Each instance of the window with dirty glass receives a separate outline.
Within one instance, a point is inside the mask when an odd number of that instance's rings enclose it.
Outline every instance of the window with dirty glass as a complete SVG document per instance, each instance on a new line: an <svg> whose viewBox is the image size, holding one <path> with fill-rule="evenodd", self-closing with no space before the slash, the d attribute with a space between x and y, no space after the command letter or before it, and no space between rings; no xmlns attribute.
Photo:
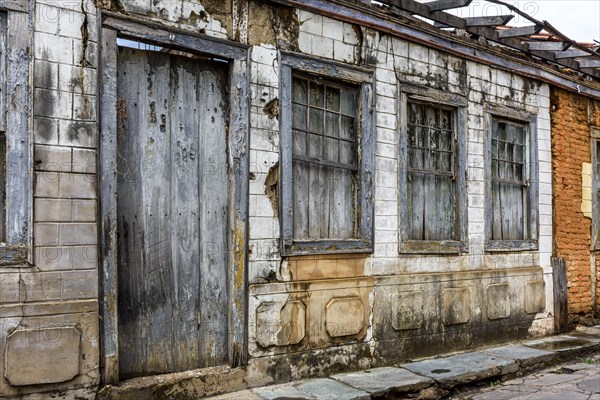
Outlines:
<svg viewBox="0 0 600 400"><path fill-rule="evenodd" d="M315 79L305 75L295 74L292 81L293 177L293 224L294 239L349 239L355 237L356 227L356 206L358 169L356 140L357 140L357 117L358 91L356 87Z"/></svg>
<svg viewBox="0 0 600 400"><path fill-rule="evenodd" d="M408 160L407 173L408 231L407 240L457 240L456 219L455 171L455 118L453 110L432 105L409 102L407 110Z"/></svg>
<svg viewBox="0 0 600 400"><path fill-rule="evenodd" d="M491 240L523 240L529 237L528 226L529 210L528 189L529 185L527 167L527 125L497 118L492 118L492 137L491 168L492 192L492 233Z"/></svg>
<svg viewBox="0 0 600 400"><path fill-rule="evenodd" d="M401 93L399 109L400 145L399 193L400 237L400 253L458 253L467 251L466 232L466 187L465 172L466 150L466 100L432 92L424 95Z"/></svg>
<svg viewBox="0 0 600 400"><path fill-rule="evenodd" d="M282 60L281 130L282 140L281 179L282 235L284 254L335 253L369 251L372 247L372 229L373 151L371 75L362 70L343 69L339 75L322 74L332 67L324 61L315 61L308 65L299 61L297 57L285 55ZM310 69L321 64L322 68Z"/></svg>
<svg viewBox="0 0 600 400"><path fill-rule="evenodd" d="M517 111L506 110L498 107L499 111L487 115L488 136L487 143L486 176L487 187L486 192L486 232L487 238L486 249L491 250L531 250L537 248L537 206L538 200L536 116Z"/></svg>

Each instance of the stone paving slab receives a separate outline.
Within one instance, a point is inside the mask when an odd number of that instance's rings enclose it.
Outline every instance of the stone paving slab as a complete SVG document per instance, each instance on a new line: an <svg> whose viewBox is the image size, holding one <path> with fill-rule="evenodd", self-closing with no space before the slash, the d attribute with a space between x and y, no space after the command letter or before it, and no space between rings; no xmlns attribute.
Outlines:
<svg viewBox="0 0 600 400"><path fill-rule="evenodd" d="M592 347L596 344L594 340L589 339L597 339L591 335L590 338L572 335L563 335L559 336L556 336L534 340L523 343L526 346L538 349L556 352L557 353L572 352L576 350L584 349L587 347Z"/></svg>
<svg viewBox="0 0 600 400"><path fill-rule="evenodd" d="M250 390L244 390L242 391L234 392L216 396L210 397L211 400L263 400L261 397L254 393Z"/></svg>
<svg viewBox="0 0 600 400"><path fill-rule="evenodd" d="M311 400L317 399L322 400L367 400L371 398L370 394L329 378L314 379L264 387L253 389L253 393L266 400Z"/></svg>
<svg viewBox="0 0 600 400"><path fill-rule="evenodd" d="M598 376L598 377L582 381L577 384L577 387L581 390L585 392L587 392L591 394L600 394L600 376Z"/></svg>
<svg viewBox="0 0 600 400"><path fill-rule="evenodd" d="M376 396L382 396L391 392L413 392L421 390L430 386L435 382L432 379L418 375L408 370L401 368L387 367L383 367L357 372L340 374L332 376L332 379L340 381L348 385Z"/></svg>
<svg viewBox="0 0 600 400"><path fill-rule="evenodd" d="M516 400L577 400L588 400L589 396L585 394L581 393L574 392L569 394L567 398L564 393L558 393L547 391L541 391L525 396L514 398Z"/></svg>
<svg viewBox="0 0 600 400"><path fill-rule="evenodd" d="M426 360L410 363L400 365L400 367L407 369L415 373L434 379L441 385L445 387L452 387L457 385L466 383L499 375L504 375L518 371L519 367L516 361L499 357L492 356L479 352L472 352L442 358Z"/></svg>
<svg viewBox="0 0 600 400"><path fill-rule="evenodd" d="M503 346L484 350L482 352L495 356L514 360L519 362L521 367L526 367L537 364L549 362L556 358L556 354L552 352L533 348L518 344L514 345Z"/></svg>
<svg viewBox="0 0 600 400"><path fill-rule="evenodd" d="M331 379L323 378L309 380L297 385L298 389L311 395L316 399L329 400L367 400L372 397L366 392L349 386L345 384Z"/></svg>
<svg viewBox="0 0 600 400"><path fill-rule="evenodd" d="M304 400L306 399L311 400L314 398L301 391L295 387L293 383L285 383L287 384L274 385L257 388L251 390L256 394L262 399L268 400L289 399L300 399Z"/></svg>

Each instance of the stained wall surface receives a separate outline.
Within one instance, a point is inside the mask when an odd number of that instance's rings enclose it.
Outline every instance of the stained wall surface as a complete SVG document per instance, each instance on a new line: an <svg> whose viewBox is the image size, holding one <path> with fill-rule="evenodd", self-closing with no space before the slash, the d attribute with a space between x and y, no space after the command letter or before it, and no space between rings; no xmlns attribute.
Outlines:
<svg viewBox="0 0 600 400"><path fill-rule="evenodd" d="M250 386L402 361L411 358L548 333L553 331L552 256L552 187L550 86L499 68L470 61L410 41L312 13L257 0L228 2L175 0L35 0L31 49L32 128L34 172L33 265L0 267L0 352L7 361L0 363L0 397L27 398L26 394L39 393L92 398L100 382L101 356L99 307L98 186L99 106L98 69L99 52L98 37L101 10L142 18L174 28L250 44L249 208L248 315L248 362L245 381ZM375 130L374 249L372 253L282 257L280 245L279 192L278 171L280 156L280 49L372 70L375 82L374 112ZM399 98L407 84L458 96L466 101L467 129L458 137L466 146L466 186L468 251L457 255L408 255L399 252L399 184L401 131L398 120ZM485 148L487 102L537 115L537 164L532 166L532 176L539 188L537 250L492 253L485 250ZM572 278L573 310L588 310L590 289ZM575 170L590 159L556 151L557 162L566 158ZM571 226L589 230L585 217L578 214L569 227L558 226L557 239ZM569 108L566 93L553 96L560 109ZM569 264L586 271L585 260L574 257ZM571 214L572 205L565 200L564 211ZM559 244L559 255L572 246ZM590 148L582 138L581 148Z"/></svg>

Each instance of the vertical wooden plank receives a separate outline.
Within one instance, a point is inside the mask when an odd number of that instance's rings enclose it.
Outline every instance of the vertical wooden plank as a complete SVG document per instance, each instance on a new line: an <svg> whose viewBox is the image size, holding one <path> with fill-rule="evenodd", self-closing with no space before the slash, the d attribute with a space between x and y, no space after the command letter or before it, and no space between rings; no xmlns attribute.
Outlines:
<svg viewBox="0 0 600 400"><path fill-rule="evenodd" d="M226 96L227 70L216 62L199 63L198 81L196 94L199 100L200 113L198 132L200 136L199 142L200 150L200 223L199 230L201 234L200 283L200 317L201 359L204 366L220 365L226 362L228 354L228 298L226 257L228 224L227 219L228 180L227 169L227 130L226 123L228 104Z"/></svg>
<svg viewBox="0 0 600 400"><path fill-rule="evenodd" d="M249 144L249 55L246 51L243 58L230 61L229 88L229 140L227 144L229 151L228 165L230 183L233 188L230 197L230 206L229 219L231 227L228 242L229 265L233 267L228 269L229 293L229 363L233 368L247 363L248 353L248 286L247 268L248 246L248 196L249 174L248 152ZM287 204L292 204L289 197ZM280 175L282 170L280 166Z"/></svg>
<svg viewBox="0 0 600 400"><path fill-rule="evenodd" d="M143 370L144 354L140 354L146 344L137 340L142 335L139 320L145 318L145 312L140 301L142 289L138 286L146 284L141 269L143 265L143 202L140 148L142 148L137 131L140 117L138 111L140 83L145 71L143 53L137 53L128 49L119 49L118 63L117 100L118 129L117 134L117 212L118 224L117 231L119 260L118 264L119 354L120 378L127 378Z"/></svg>
<svg viewBox="0 0 600 400"><path fill-rule="evenodd" d="M141 267L137 273L142 280L139 284L138 293L143 312L138 330L144 343L142 350L144 370L139 373L148 374L152 371L179 371L175 334L179 323L174 316L177 305L175 265L173 258L171 226L174 222L170 195L172 191L170 154L169 127L173 122L168 114L168 103L173 101L172 93L168 90L174 83L169 79L171 67L170 57L166 54L150 51L137 51L141 57L137 72L140 76L138 81L137 114L137 126L132 126L129 133L137 136L137 146L133 151L141 176L141 208L137 214L142 224L138 231L142 238L142 252ZM162 117L163 113L167 113L166 121ZM155 117L155 112L161 113ZM165 128L161 130L163 123Z"/></svg>
<svg viewBox="0 0 600 400"><path fill-rule="evenodd" d="M567 288L566 265L566 259L553 257L551 261L553 273L554 313L554 318L555 334L562 333L568 331L568 307Z"/></svg>
<svg viewBox="0 0 600 400"><path fill-rule="evenodd" d="M168 104L171 98L170 87L170 59L166 54L127 49L123 49L119 56L119 115L120 121L118 143L120 168L118 193L120 274L119 279L119 318L120 340L130 340L120 345L120 368L122 377L130 377L178 370L177 353L173 334L178 322L173 318L175 305L173 264L171 247L170 152Z"/></svg>
<svg viewBox="0 0 600 400"><path fill-rule="evenodd" d="M499 183L492 180L490 183L491 191L490 195L491 199L490 205L492 210L491 211L492 220L488 220L492 226L491 231L491 240L502 240L502 215L501 211L500 190L501 185Z"/></svg>
<svg viewBox="0 0 600 400"><path fill-rule="evenodd" d="M6 131L6 98L8 94L6 92L6 79L7 73L6 69L7 37L7 13L3 12L0 12L0 131Z"/></svg>
<svg viewBox="0 0 600 400"><path fill-rule="evenodd" d="M456 131L456 150L458 154L458 164L455 173L456 178L455 183L457 186L457 198L456 203L457 207L458 231L458 235L457 240L464 241L468 241L468 209L467 186L467 180L468 140L468 116L466 107L460 107L457 112ZM491 222L487 220L487 226Z"/></svg>
<svg viewBox="0 0 600 400"><path fill-rule="evenodd" d="M497 221L493 219L496 213L494 212L495 206L493 199L492 166L492 140L493 136L492 129L492 119L491 114L486 112L484 115L484 130L485 139L484 143L485 147L484 161L485 191L485 202L484 215L486 223L485 224L485 233L486 241L495 240L496 236L492 229L497 229Z"/></svg>
<svg viewBox="0 0 600 400"><path fill-rule="evenodd" d="M293 188L294 200L293 204L294 218L293 227L294 235L294 239L309 239L308 218L308 211L309 207L308 196L309 191L308 186L308 177L309 175L308 164L301 162L295 162L293 166Z"/></svg>
<svg viewBox="0 0 600 400"><path fill-rule="evenodd" d="M32 164L33 156L30 129L31 107L30 89L31 41L32 36L26 29L30 29L29 18L24 19L22 13L7 11L5 61L7 66L6 83L6 146L9 150L6 155L7 177L10 177L9 188L6 195L7 213L6 228L6 242L15 246L20 246L27 249L27 260L31 263L32 235L33 183Z"/></svg>
<svg viewBox="0 0 600 400"><path fill-rule="evenodd" d="M179 370L191 369L200 366L200 355L198 341L198 309L202 295L200 285L200 273L202 261L200 237L204 232L200 224L200 216L204 198L199 192L202 188L199 167L202 163L203 143L199 143L199 136L203 139L206 131L199 126L199 116L208 117L213 115L198 98L199 89L200 71L197 66L198 60L171 55L170 70L170 87L166 88L171 102L168 112L170 120L170 136L166 144L166 149L170 149L165 169L170 172L170 199L165 206L172 213L171 226L161 227L171 232L170 245L172 253L173 295L173 329L174 356ZM225 274L224 268L220 273ZM221 182L221 186L228 187ZM219 232L214 232L217 237Z"/></svg>
<svg viewBox="0 0 600 400"><path fill-rule="evenodd" d="M360 196L358 200L360 207L356 207L360 212L361 219L359 237L372 245L374 232L374 207L375 187L374 183L375 177L375 147L377 131L375 127L375 102L376 94L374 82L370 83L364 83L361 85L360 94L360 131L361 134L359 143L360 149L360 171L359 190Z"/></svg>
<svg viewBox="0 0 600 400"><path fill-rule="evenodd" d="M6 48L7 16L5 12L0 12L0 203L0 243L4 243L6 240L6 188L7 184L6 179L6 97Z"/></svg>
<svg viewBox="0 0 600 400"><path fill-rule="evenodd" d="M539 177L537 127L537 115L531 115L529 119L529 125L526 130L527 146L527 152L529 156L527 164L529 187L527 188L528 192L528 208L525 215L529 229L527 239L538 240L539 206Z"/></svg>
<svg viewBox="0 0 600 400"><path fill-rule="evenodd" d="M408 157L408 132L407 123L408 113L407 94L400 91L397 102L397 107L398 111L396 120L399 134L399 163L398 186L398 206L399 217L399 243L402 244L405 240L409 239L411 234L409 216L412 210L409 205L410 194L408 192L409 185L407 173L407 167L409 162ZM401 244L399 250L403 250Z"/></svg>
<svg viewBox="0 0 600 400"><path fill-rule="evenodd" d="M308 165L304 162L294 161L292 166L293 180L293 225L294 239L309 239L308 220L309 199L307 195L309 191L308 186L308 175L309 177ZM308 156L307 149L308 112L306 106L298 105L294 104L291 108L292 118L293 154L304 156ZM307 81L293 77L292 88L292 97L294 101L305 104L308 104L308 85Z"/></svg>
<svg viewBox="0 0 600 400"><path fill-rule="evenodd" d="M4 243L6 239L6 223L5 219L6 215L6 189L7 185L6 178L6 138L4 132L0 132L0 243Z"/></svg>
<svg viewBox="0 0 600 400"><path fill-rule="evenodd" d="M409 196L409 207L410 235L407 239L418 240L426 240L426 209L427 205L424 199L426 195L426 177L420 173L408 173ZM418 148L427 148L427 129L419 126L425 124L426 115L422 106L415 103L409 103L409 118L414 118L415 127L407 132L409 136L408 142ZM408 166L418 170L422 170L426 167L427 155L427 151L416 149L409 150Z"/></svg>
<svg viewBox="0 0 600 400"><path fill-rule="evenodd" d="M102 46L99 78L100 100L100 146L99 150L100 172L100 202L99 206L100 224L100 271L102 283L100 297L102 301L100 310L102 318L101 330L102 334L102 348L104 364L102 371L102 382L109 384L117 383L119 379L118 311L117 310L117 220L117 164L116 160L117 150L117 45L116 32L109 29L101 29L101 46Z"/></svg>
<svg viewBox="0 0 600 400"><path fill-rule="evenodd" d="M280 195L281 203L281 218L282 248L284 253L288 252L288 247L291 243L294 235L293 198L293 188L291 184L293 181L292 159L293 147L293 139L289 132L292 132L292 107L291 102L292 80L292 70L288 65L282 64L280 72L280 88L279 92L280 104L280 114L281 118L280 125L281 136L280 141L280 157L281 191Z"/></svg>

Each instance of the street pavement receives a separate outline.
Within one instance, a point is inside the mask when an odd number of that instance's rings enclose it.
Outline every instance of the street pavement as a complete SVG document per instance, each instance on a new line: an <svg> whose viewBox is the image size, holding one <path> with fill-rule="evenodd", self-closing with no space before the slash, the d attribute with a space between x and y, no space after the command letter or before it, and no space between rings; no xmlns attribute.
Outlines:
<svg viewBox="0 0 600 400"><path fill-rule="evenodd" d="M498 380L486 382L485 386L469 387L462 387L447 398L454 400L504 400L508 399L523 400L600 400L600 352L580 357L574 360L537 371L521 377L512 379L502 382Z"/></svg>
<svg viewBox="0 0 600 400"><path fill-rule="evenodd" d="M329 400L408 399L434 400L441 399L468 400L503 400L507 399L530 400L600 400L600 326L589 328L583 327L566 335L559 335L461 353L447 355L384 367L333 375L329 377L298 380L281 384L259 387L213 397L213 400Z"/></svg>

